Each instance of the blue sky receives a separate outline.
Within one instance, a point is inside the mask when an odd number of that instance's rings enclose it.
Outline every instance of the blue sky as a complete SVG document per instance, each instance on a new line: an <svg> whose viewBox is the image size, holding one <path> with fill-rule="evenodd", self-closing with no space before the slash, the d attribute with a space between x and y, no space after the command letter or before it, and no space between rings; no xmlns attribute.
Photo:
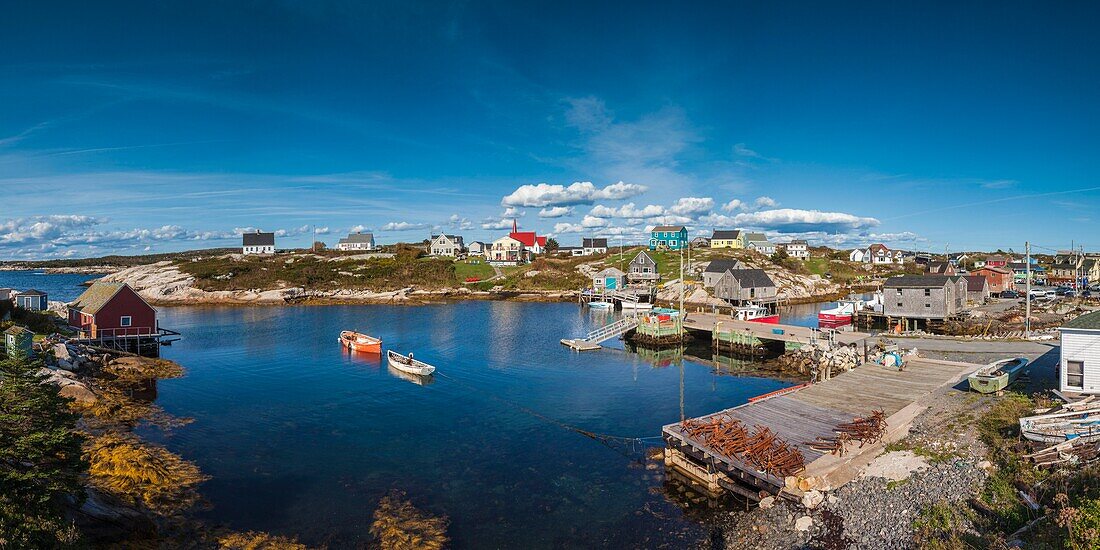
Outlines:
<svg viewBox="0 0 1100 550"><path fill-rule="evenodd" d="M460 232L469 240L491 240L516 216L521 227L555 235L564 245L594 234L639 240L647 225L684 222L698 232L737 227L763 230L781 240L798 237L841 247L881 242L905 249L1021 249L1026 238L1046 248L1100 248L1100 55L1097 4L991 3L979 5L888 3L724 3L709 10L664 3L482 2L138 2L38 2L9 6L0 24L0 259L149 252L232 245L246 227L281 231L280 246L307 245L315 229L330 243L353 228L374 230L382 242L423 238L433 231Z"/></svg>

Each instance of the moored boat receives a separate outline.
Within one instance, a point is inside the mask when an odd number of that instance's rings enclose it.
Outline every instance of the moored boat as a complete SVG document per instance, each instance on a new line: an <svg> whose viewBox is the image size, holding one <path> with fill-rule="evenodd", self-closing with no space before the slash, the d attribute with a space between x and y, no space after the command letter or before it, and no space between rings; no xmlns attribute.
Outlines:
<svg viewBox="0 0 1100 550"><path fill-rule="evenodd" d="M968 377L968 383L971 390L983 393L991 393L1004 390L1019 377L1029 363L1028 359L1020 357L996 361L980 369Z"/></svg>
<svg viewBox="0 0 1100 550"><path fill-rule="evenodd" d="M770 314L764 306L751 305L739 307L734 310L734 317L739 320L756 322L768 324L779 324L780 320L779 314Z"/></svg>
<svg viewBox="0 0 1100 550"><path fill-rule="evenodd" d="M625 310L644 310L648 311L653 309L653 304L646 302L638 302L622 301L622 308Z"/></svg>
<svg viewBox="0 0 1100 550"><path fill-rule="evenodd" d="M835 307L821 310L818 315L819 325L820 328L831 328L833 329L852 324L854 316L863 306L863 300L841 300Z"/></svg>
<svg viewBox="0 0 1100 550"><path fill-rule="evenodd" d="M353 331L341 331L338 341L347 349L354 351L370 353L381 353L381 348L382 340L371 336Z"/></svg>
<svg viewBox="0 0 1100 550"><path fill-rule="evenodd" d="M612 302L602 301L593 301L588 304L590 308L604 310L611 309L615 306Z"/></svg>
<svg viewBox="0 0 1100 550"><path fill-rule="evenodd" d="M392 350L387 350L387 358L389 366L406 373L422 376L431 375L437 369L433 366L413 358L411 354L407 356L396 352Z"/></svg>

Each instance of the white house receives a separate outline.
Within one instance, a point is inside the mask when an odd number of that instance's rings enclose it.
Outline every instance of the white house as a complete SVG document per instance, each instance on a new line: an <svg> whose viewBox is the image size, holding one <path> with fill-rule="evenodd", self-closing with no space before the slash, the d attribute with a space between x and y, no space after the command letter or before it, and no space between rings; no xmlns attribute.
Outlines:
<svg viewBox="0 0 1100 550"><path fill-rule="evenodd" d="M776 245L768 241L753 240L748 242L746 248L757 251L765 255L773 255L776 251Z"/></svg>
<svg viewBox="0 0 1100 550"><path fill-rule="evenodd" d="M516 265L527 262L528 252L523 242L507 236L494 241L489 249L487 254L489 262L493 264Z"/></svg>
<svg viewBox="0 0 1100 550"><path fill-rule="evenodd" d="M606 238L583 238L581 247L582 251L581 255L588 256L598 254L603 254L607 253L608 247Z"/></svg>
<svg viewBox="0 0 1100 550"><path fill-rule="evenodd" d="M858 262L862 263L864 261L865 251L864 249L853 249L849 254L849 261L854 262Z"/></svg>
<svg viewBox="0 0 1100 550"><path fill-rule="evenodd" d="M467 254L471 256L484 256L486 251L490 245L480 241L473 241L468 245L467 250Z"/></svg>
<svg viewBox="0 0 1100 550"><path fill-rule="evenodd" d="M1064 324L1060 329L1061 334L1059 388L1063 392L1091 394L1100 394L1100 310L1076 318Z"/></svg>
<svg viewBox="0 0 1100 550"><path fill-rule="evenodd" d="M440 234L432 238L430 249L430 255L455 257L462 254L465 248L462 237L457 235Z"/></svg>
<svg viewBox="0 0 1100 550"><path fill-rule="evenodd" d="M801 259L809 258L808 243L804 240L794 240L784 245L783 246L788 256L792 258Z"/></svg>
<svg viewBox="0 0 1100 550"><path fill-rule="evenodd" d="M369 251L375 249L375 241L372 233L355 232L350 234L345 238L340 239L337 245L337 249L343 251Z"/></svg>
<svg viewBox="0 0 1100 550"><path fill-rule="evenodd" d="M272 232L262 232L258 231L242 234L242 253L247 255L254 254L275 254L275 234Z"/></svg>

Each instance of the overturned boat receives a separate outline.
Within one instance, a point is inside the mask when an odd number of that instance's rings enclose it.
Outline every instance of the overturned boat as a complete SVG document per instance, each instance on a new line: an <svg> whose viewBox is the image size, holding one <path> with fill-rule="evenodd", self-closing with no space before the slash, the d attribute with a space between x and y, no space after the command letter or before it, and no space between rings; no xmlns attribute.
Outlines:
<svg viewBox="0 0 1100 550"><path fill-rule="evenodd" d="M1071 403L1042 414L1020 418L1019 423L1022 435L1026 438L1033 441L1052 444L1078 439L1086 441L1100 440L1100 402L1077 403Z"/></svg>

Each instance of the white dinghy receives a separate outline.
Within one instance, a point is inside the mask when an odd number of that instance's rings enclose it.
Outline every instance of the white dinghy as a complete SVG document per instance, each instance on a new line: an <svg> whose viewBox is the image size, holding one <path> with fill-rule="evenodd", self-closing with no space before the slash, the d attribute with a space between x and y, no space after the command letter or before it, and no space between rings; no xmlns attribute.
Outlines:
<svg viewBox="0 0 1100 550"><path fill-rule="evenodd" d="M403 355L392 350L387 350L387 359L390 366L400 371L421 376L428 376L435 372L435 367L415 359L411 355L407 356Z"/></svg>

